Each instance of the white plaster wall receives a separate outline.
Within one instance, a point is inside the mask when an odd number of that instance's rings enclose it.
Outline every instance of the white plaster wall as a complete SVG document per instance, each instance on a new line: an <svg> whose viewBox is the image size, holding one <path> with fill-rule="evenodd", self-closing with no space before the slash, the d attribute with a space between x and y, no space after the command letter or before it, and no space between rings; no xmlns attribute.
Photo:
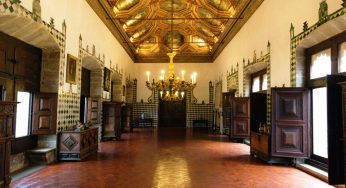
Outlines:
<svg viewBox="0 0 346 188"><path fill-rule="evenodd" d="M185 80L190 80L190 76L193 72L197 72L197 85L194 91L194 95L197 99L199 104L203 100L207 103L209 103L209 81L215 82L214 81L216 71L214 63L174 63L174 68L176 76L181 77L181 71L185 69ZM146 72L148 71L151 73L150 78L152 83L153 75L156 81L160 77L161 70L165 70L167 76L168 68L168 63L137 63L133 66L136 71L135 76L138 80L137 85L138 92L137 97L137 101L143 100L145 103L151 94L151 91L146 88L145 83L147 79ZM170 61L167 56L167 62Z"/></svg>
<svg viewBox="0 0 346 188"><path fill-rule="evenodd" d="M304 21L308 21L309 26L318 21L318 11L320 0L265 0L255 13L235 37L227 46L213 64L187 64L183 63L175 64L177 74L183 69L187 72L187 77L194 71L198 73L197 80L198 84L195 90L195 95L200 103L203 99L206 103L209 99L208 86L208 81L223 78L223 91L226 91L226 71L231 69L231 66L239 62L239 78L240 93L242 93L242 59L252 59L254 50L256 50L258 55L262 50L265 54L267 50L267 41L271 42L272 86L289 86L290 78L290 35L289 31L291 23L294 25L296 34L301 33ZM88 44L91 50L92 43L96 45L96 54L106 54L106 67L110 67L110 59L113 67L116 64L126 72L125 76L130 74L132 78L137 78L138 82L138 100L139 102L142 98L145 102L150 95L150 91L145 86L146 77L145 72L149 71L158 75L161 69L168 70L168 63L150 64L133 64L132 61L120 44L114 37L90 7L85 0L41 0L42 12L42 19L49 22L50 17L54 18L56 27L61 31L61 25L64 19L66 20L67 28L66 52L76 56L78 55L78 47L79 35L82 34L84 47ZM329 14L341 8L342 0L327 0L329 7ZM32 8L32 0L22 0L22 5L31 11Z"/></svg>
<svg viewBox="0 0 346 188"><path fill-rule="evenodd" d="M106 58L105 66L109 68L111 59L112 63L112 67L116 65L125 72L125 76L131 73L133 62L121 45L115 38L103 23L85 0L41 0L41 8L42 12L41 16L43 20L49 23L50 18L54 18L55 26L57 29L61 31L63 21L66 20L67 29L66 52L78 57L79 39L80 33L82 36L84 49L88 44L90 52L93 44L96 46L96 55L101 54L101 58L104 53ZM22 5L29 10L32 11L32 0L22 0Z"/></svg>
<svg viewBox="0 0 346 188"><path fill-rule="evenodd" d="M302 32L303 26L303 22L307 21L310 27L318 21L318 12L320 0L265 0L259 8L234 38L227 46L220 55L214 62L217 69L217 75L222 75L223 80L223 91L226 91L226 71L231 69L231 65L235 66L239 62L239 78L240 93L242 93L243 77L243 62L242 64L243 58L252 60L254 51L256 50L258 58L260 51L267 54L267 42L270 41L271 45L271 86L283 86L281 85L290 86L290 27L292 22L295 29L295 34ZM342 0L327 0L329 7L329 14L341 8Z"/></svg>

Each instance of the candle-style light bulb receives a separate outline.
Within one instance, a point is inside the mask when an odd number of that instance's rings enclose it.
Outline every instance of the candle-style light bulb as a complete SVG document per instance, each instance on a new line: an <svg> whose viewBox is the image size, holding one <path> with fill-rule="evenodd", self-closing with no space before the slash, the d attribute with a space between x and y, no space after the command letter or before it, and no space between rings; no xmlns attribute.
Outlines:
<svg viewBox="0 0 346 188"><path fill-rule="evenodd" d="M184 97L184 92L182 90L181 95L183 99Z"/></svg>
<svg viewBox="0 0 346 188"><path fill-rule="evenodd" d="M185 72L183 69L182 72L181 70L182 80L184 80L184 76Z"/></svg>
<svg viewBox="0 0 346 188"><path fill-rule="evenodd" d="M163 91L160 91L160 95L162 99L163 93Z"/></svg>
<svg viewBox="0 0 346 188"><path fill-rule="evenodd" d="M148 71L146 72L147 78L148 83L150 79L150 72Z"/></svg>
<svg viewBox="0 0 346 188"><path fill-rule="evenodd" d="M164 69L163 71L162 69L161 72L162 79L164 79L165 73Z"/></svg>

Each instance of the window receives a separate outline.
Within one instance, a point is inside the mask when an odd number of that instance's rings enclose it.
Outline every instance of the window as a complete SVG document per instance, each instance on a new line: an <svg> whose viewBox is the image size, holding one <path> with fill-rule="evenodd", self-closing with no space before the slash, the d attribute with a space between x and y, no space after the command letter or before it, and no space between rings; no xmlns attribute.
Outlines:
<svg viewBox="0 0 346 188"><path fill-rule="evenodd" d="M307 85L311 92L311 114L312 136L311 140L312 144L311 163L319 166L323 168L327 168L328 154L328 115L327 108L328 104L327 95L327 90L326 75L334 75L346 72L346 32L318 44L306 50L307 64Z"/></svg>
<svg viewBox="0 0 346 188"><path fill-rule="evenodd" d="M327 49L312 55L311 59L310 72L310 79L314 79L324 77L329 74L331 74L331 49Z"/></svg>
<svg viewBox="0 0 346 188"><path fill-rule="evenodd" d="M260 91L260 77L258 76L259 77L255 77L252 81L252 92L256 92Z"/></svg>
<svg viewBox="0 0 346 188"><path fill-rule="evenodd" d="M339 50L339 61L338 66L339 64L338 68L339 66L338 71L339 73L344 72L346 72L346 42L344 42L340 45Z"/></svg>
<svg viewBox="0 0 346 188"><path fill-rule="evenodd" d="M324 158L328 158L328 150L327 143L328 145L327 136L327 94L326 87L320 87L322 88L312 89L312 100L313 98L312 110L313 118L312 116L313 122L313 154Z"/></svg>
<svg viewBox="0 0 346 188"><path fill-rule="evenodd" d="M29 134L30 121L31 101L31 94L28 92L23 92L19 91L18 93L17 91L17 100L19 103L17 106L16 118L15 135L16 138L26 136L30 135Z"/></svg>
<svg viewBox="0 0 346 188"><path fill-rule="evenodd" d="M251 75L251 93L263 91L263 90L267 90L267 78L266 69L259 71L252 74Z"/></svg>

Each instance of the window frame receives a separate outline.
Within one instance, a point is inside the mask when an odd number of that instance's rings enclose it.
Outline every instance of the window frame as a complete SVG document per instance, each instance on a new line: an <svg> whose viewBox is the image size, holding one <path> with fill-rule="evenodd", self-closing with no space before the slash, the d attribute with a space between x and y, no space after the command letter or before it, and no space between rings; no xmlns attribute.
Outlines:
<svg viewBox="0 0 346 188"><path fill-rule="evenodd" d="M255 92L253 92L253 86L254 78L260 77L260 82L259 91L256 91L258 92L262 92L267 90L263 90L263 77L266 73L267 75L267 70L266 68L261 70L260 70L251 74L250 77L250 93L257 93Z"/></svg>
<svg viewBox="0 0 346 188"><path fill-rule="evenodd" d="M306 86L312 93L312 90L318 88L327 86L326 76L318 78L312 79L310 74L311 70L312 58L313 55L327 49L331 49L331 71L330 75L344 75L346 72L339 72L339 52L340 48L339 48L342 43L346 42L346 31L319 43L305 50L306 64L305 72L306 78ZM307 161L307 163L311 164L321 169L326 171L328 168L328 158L324 158L320 156L314 155L313 146L313 118L312 120L313 114L312 107L313 103L312 101L313 99L311 94L310 97L310 116L311 134L310 132L311 140L311 157Z"/></svg>

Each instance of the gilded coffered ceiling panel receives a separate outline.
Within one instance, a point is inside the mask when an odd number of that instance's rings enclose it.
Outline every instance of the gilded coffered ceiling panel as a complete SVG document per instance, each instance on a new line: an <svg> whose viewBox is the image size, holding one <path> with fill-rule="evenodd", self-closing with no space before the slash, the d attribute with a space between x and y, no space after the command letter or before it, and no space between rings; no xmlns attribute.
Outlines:
<svg viewBox="0 0 346 188"><path fill-rule="evenodd" d="M177 51L176 62L212 62L246 22L264 0L108 0L87 0L91 6L122 45L135 62L168 62L167 52Z"/></svg>

